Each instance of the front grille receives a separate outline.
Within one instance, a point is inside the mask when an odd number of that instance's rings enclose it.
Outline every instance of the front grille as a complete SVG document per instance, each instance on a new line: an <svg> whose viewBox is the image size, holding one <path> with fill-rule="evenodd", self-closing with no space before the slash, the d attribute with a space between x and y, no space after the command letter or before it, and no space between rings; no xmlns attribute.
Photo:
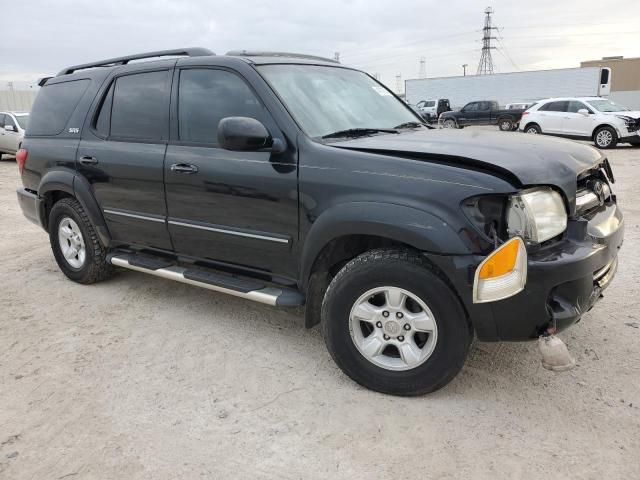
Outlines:
<svg viewBox="0 0 640 480"><path fill-rule="evenodd" d="M613 181L613 176L607 160L605 159L600 165L580 175L577 182L576 203L576 216L580 216L598 208L609 202L613 199L611 184Z"/></svg>

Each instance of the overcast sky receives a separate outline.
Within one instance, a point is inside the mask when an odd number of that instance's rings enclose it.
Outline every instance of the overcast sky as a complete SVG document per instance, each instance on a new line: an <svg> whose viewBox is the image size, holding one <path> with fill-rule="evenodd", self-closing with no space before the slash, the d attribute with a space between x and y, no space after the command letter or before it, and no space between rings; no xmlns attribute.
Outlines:
<svg viewBox="0 0 640 480"><path fill-rule="evenodd" d="M425 57L427 77L459 75L465 62L469 73L475 73L480 55L484 7L490 5L495 9L494 22L500 28L493 57L497 72L579 66L580 61L614 55L640 56L640 3L636 0L538 0L531 2L498 0L483 2L468 0L316 0L266 0L111 0L99 1L56 0L24 0L5 5L2 25L3 39L0 43L0 80L31 81L40 76L54 74L64 66L131 53L188 46L204 46L220 54L232 49L253 49L291 51L327 56L340 52L341 62L379 74L383 82L395 89L397 73L404 79L418 77L420 57Z"/></svg>

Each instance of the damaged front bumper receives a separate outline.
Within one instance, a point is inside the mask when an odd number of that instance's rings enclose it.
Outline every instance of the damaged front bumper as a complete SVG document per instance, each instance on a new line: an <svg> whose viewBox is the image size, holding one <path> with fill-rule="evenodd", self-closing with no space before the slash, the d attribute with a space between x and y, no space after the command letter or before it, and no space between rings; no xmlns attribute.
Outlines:
<svg viewBox="0 0 640 480"><path fill-rule="evenodd" d="M485 304L475 304L470 301L472 288L469 272L474 271L481 259L475 256L458 257L445 259L427 255L435 263L449 276L465 306L478 338L487 341L518 341L532 339L547 331L560 331L579 321L584 313L591 309L614 278L618 266L617 255L623 241L624 227L622 214L616 203L612 201L578 219L570 219L566 232L561 240L528 252L527 281L524 290L509 298Z"/></svg>

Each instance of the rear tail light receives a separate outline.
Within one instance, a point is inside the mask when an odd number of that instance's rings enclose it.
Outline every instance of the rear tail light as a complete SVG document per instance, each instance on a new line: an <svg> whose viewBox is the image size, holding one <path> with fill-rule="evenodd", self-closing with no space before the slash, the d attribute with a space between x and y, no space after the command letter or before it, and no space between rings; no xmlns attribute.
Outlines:
<svg viewBox="0 0 640 480"><path fill-rule="evenodd" d="M22 174L25 168L28 155L28 151L25 149L20 149L16 154L15 158L17 163L20 174Z"/></svg>

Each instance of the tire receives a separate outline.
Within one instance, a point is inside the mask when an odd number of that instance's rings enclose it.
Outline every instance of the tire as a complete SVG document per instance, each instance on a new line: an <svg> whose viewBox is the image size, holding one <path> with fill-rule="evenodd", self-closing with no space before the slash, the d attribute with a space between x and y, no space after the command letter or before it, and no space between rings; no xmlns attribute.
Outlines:
<svg viewBox="0 0 640 480"><path fill-rule="evenodd" d="M513 129L514 124L512 119L508 118L502 118L498 120L498 124L500 131L512 131Z"/></svg>
<svg viewBox="0 0 640 480"><path fill-rule="evenodd" d="M617 145L618 139L616 131L611 127L605 126L597 129L593 135L593 139L595 146L601 149L609 149L613 148Z"/></svg>
<svg viewBox="0 0 640 480"><path fill-rule="evenodd" d="M443 122L443 127L445 128L449 128L454 129L458 128L457 122L453 119L445 119Z"/></svg>
<svg viewBox="0 0 640 480"><path fill-rule="evenodd" d="M533 123L526 125L526 126L523 131L528 134L540 134L542 133L540 128L537 124Z"/></svg>
<svg viewBox="0 0 640 480"><path fill-rule="evenodd" d="M437 274L423 257L411 251L380 249L367 252L348 262L332 280L325 295L321 315L322 332L328 349L334 360L344 373L361 385L372 390L393 395L410 396L425 394L441 388L451 381L463 367L473 335L472 330L460 301L444 280ZM396 312L401 311L388 306L383 293L369 295L382 289L405 292L413 300L403 302L405 314L401 319ZM371 359L361 352L367 339L381 338L388 333L395 336L385 338L379 342L389 341L378 356ZM352 313L362 304L377 310L372 323L359 321ZM433 318L431 333L419 333L417 326L424 331L424 321L406 329L411 316L424 319ZM395 344L420 353L410 358L418 360L408 365ZM361 337L365 326L373 336ZM409 306L420 313L406 312ZM379 306L373 306L369 301L379 301ZM390 314L384 317L385 308L389 308ZM421 302L428 310L423 309L417 302Z"/></svg>
<svg viewBox="0 0 640 480"><path fill-rule="evenodd" d="M110 277L114 270L112 265L106 261L107 251L100 242L94 228L80 203L75 198L63 198L52 207L49 217L49 232L51 247L58 266L69 279L82 284L92 284ZM65 257L65 251L72 255L74 251L78 252L76 256ZM63 245L66 240L67 246Z"/></svg>

